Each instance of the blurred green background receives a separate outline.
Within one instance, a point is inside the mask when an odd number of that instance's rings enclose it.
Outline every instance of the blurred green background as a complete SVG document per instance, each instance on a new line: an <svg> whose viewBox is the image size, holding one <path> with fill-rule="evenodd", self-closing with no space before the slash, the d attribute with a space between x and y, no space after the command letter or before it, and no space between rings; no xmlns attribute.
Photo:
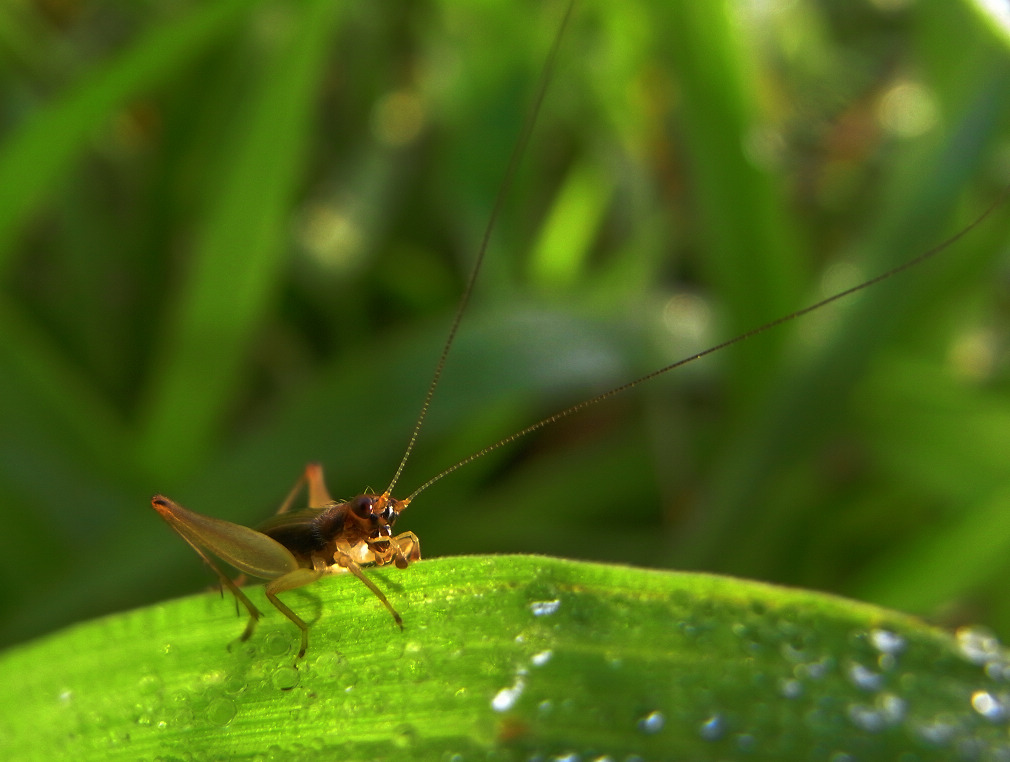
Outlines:
<svg viewBox="0 0 1010 762"><path fill-rule="evenodd" d="M273 512L308 460L322 461L335 496L385 488L401 456L564 3L469 0L414 2L22 2L0 7L0 645L16 642L77 620L200 589L211 576L148 506L157 491L201 512L253 525ZM401 496L461 457L553 411L810 303L940 242L990 205L1010 179L1010 65L1005 40L968 1L578 2L539 125L495 231L485 268L414 457L401 479ZM1004 207L939 259L861 295L678 371L476 461L419 496L399 525L419 534L425 555L523 551L661 567L701 569L832 591L928 616L942 623L983 622L1010 636L1010 601L1003 593L1010 566L1010 209Z"/></svg>

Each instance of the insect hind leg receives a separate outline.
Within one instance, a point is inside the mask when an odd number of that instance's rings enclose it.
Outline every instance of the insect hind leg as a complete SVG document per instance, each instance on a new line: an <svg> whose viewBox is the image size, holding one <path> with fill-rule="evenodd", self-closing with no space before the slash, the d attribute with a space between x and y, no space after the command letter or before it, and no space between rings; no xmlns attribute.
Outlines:
<svg viewBox="0 0 1010 762"><path fill-rule="evenodd" d="M318 462L309 462L303 472L278 509L276 515L286 514L292 507L303 486L308 485L308 507L321 507L334 502L327 489L322 465Z"/></svg>
<svg viewBox="0 0 1010 762"><path fill-rule="evenodd" d="M307 585L317 580L323 573L319 570L308 568L298 568L267 583L265 593L270 602L301 631L301 643L297 658L302 658L307 650L308 642L308 625L283 602L277 597L278 593L283 592Z"/></svg>
<svg viewBox="0 0 1010 762"><path fill-rule="evenodd" d="M241 642L248 640L253 633L258 620L263 615L241 590L236 583L229 578L217 565L209 555L184 535L181 535L199 555L204 562L218 577L223 589L227 588L233 595L236 601L236 606L240 603L247 611L250 617L243 632L239 638Z"/></svg>

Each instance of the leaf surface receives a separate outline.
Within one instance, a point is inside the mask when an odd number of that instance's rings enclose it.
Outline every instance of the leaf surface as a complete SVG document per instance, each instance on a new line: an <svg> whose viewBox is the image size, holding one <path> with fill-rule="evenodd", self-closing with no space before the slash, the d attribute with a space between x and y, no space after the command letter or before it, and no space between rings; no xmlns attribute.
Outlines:
<svg viewBox="0 0 1010 762"><path fill-rule="evenodd" d="M284 598L312 626L308 656L295 666L296 630L263 600L261 589L250 591L267 615L249 642L228 644L242 629L230 602L204 594L85 623L0 656L0 669L15 687L0 698L0 747L5 758L139 759L179 757L245 759L596 759L894 759L907 751L917 759L949 759L967 748L986 759L1007 751L1006 654L984 631L961 630L956 637L901 614L827 595L706 574L654 571L533 556L471 556L424 561L403 572L388 568L369 572L405 618L402 633L367 590L350 577L327 580Z"/></svg>

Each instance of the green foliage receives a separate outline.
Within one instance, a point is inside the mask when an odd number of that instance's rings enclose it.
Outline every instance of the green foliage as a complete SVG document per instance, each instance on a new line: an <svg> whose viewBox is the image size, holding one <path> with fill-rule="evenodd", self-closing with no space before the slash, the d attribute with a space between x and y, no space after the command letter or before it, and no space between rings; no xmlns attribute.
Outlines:
<svg viewBox="0 0 1010 762"><path fill-rule="evenodd" d="M366 588L349 577L324 582L286 599L314 619L307 658L294 664L297 631L272 608L250 641L224 646L240 629L229 602L209 593L79 625L0 657L0 670L21 687L0 695L0 731L6 758L98 760L162 758L307 760L605 758L724 760L900 759L1000 758L1006 751L1004 689L1009 656L981 631L961 631L956 638L902 615L839 598L710 575L654 571L528 556L448 557L372 574L405 615L402 633Z"/></svg>
<svg viewBox="0 0 1010 762"><path fill-rule="evenodd" d="M75 621L197 589L207 578L198 561L147 506L159 491L194 510L253 525L273 511L307 460L325 463L335 495L385 487L402 452L561 11L557 3L445 0L423 3L262 2L92 4L77 12L19 3L0 8L0 558L0 641L7 646ZM584 2L577 5L538 129L492 240L485 269L403 485L404 493L460 458L564 406L810 303L940 242L988 206L1006 182L1008 65L1005 46L967 2L863 3ZM476 462L419 496L401 522L419 535L425 555L519 551L722 572L839 592L909 611L983 622L1010 634L1010 603L1004 593L1010 545L1005 260L1009 216L1003 209L936 261L859 297L747 342Z"/></svg>

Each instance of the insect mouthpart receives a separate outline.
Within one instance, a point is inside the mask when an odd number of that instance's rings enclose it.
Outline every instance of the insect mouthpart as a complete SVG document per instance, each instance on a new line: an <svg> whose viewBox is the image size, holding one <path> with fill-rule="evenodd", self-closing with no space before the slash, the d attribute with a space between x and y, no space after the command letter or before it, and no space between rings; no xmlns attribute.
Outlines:
<svg viewBox="0 0 1010 762"><path fill-rule="evenodd" d="M400 514L395 510L392 504L387 504L385 508L378 514L373 513L370 517L372 525L376 527L372 534L372 538L389 537L392 535L392 527Z"/></svg>

